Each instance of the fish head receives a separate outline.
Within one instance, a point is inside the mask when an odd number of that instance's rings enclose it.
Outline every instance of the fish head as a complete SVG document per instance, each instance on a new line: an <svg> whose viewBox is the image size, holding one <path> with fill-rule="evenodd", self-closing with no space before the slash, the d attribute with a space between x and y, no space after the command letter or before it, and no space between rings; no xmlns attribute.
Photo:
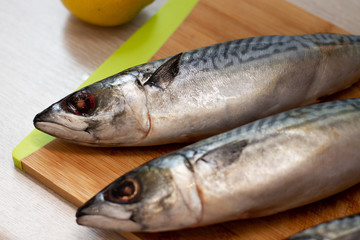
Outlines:
<svg viewBox="0 0 360 240"><path fill-rule="evenodd" d="M192 171L187 167L183 157L178 155L170 156L171 164L166 159L165 164L145 164L126 174L116 180L78 209L76 216L78 224L95 227L127 232L133 232L146 231L148 232L172 230L196 225L200 219L202 208ZM174 166L169 168L170 165Z"/></svg>
<svg viewBox="0 0 360 240"><path fill-rule="evenodd" d="M132 75L121 75L95 83L72 93L49 107L34 117L34 125L38 129L53 136L74 142L85 145L96 146L124 146L133 144L142 140L147 135L150 128L149 117L146 105L146 98L141 85L136 85Z"/></svg>

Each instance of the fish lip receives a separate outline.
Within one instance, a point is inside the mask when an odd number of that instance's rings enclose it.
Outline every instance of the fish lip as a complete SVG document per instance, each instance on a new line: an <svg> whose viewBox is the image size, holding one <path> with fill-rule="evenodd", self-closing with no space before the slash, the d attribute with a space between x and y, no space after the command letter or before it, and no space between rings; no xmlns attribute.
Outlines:
<svg viewBox="0 0 360 240"><path fill-rule="evenodd" d="M36 123L34 118L34 125L36 129L37 127L37 129L46 133L50 134L52 133L46 132L47 131L40 128L42 127L39 127L39 124L49 124L62 127L62 128L67 129L71 131L80 132L86 132L90 134L88 130L90 128L86 127L88 128L78 129L73 129L59 123L52 121L36 121Z"/></svg>
<svg viewBox="0 0 360 240"><path fill-rule="evenodd" d="M82 219L86 217L94 217L98 216L101 217L105 217L112 220L117 221L131 221L131 218L126 218L120 219L113 217L109 216L105 216L96 214L86 214L86 213L77 211L76 214L76 220L78 224L83 225L81 222L81 218Z"/></svg>
<svg viewBox="0 0 360 240"><path fill-rule="evenodd" d="M141 224L134 222L130 219L117 219L112 217L99 215L86 215L76 219L77 224L84 226L92 227L97 228L112 230L126 232L140 232L145 230L143 226Z"/></svg>
<svg viewBox="0 0 360 240"><path fill-rule="evenodd" d="M63 125L56 122L48 121L40 121L34 123L35 128L39 130L40 131L55 137L61 139L70 143L74 143L79 145L93 147L108 147L127 146L126 144L107 142L101 142L101 140L97 138L89 131L89 127L83 129L79 129L79 130L69 128ZM48 131L39 125L40 124L48 124L46 125L52 124L51 130L52 129L56 126L57 126L59 130L61 126L61 131L73 132L71 133L73 134L69 134L69 137L65 137L67 136ZM79 133L83 135L79 137L78 138L74 138L75 133ZM132 146L136 145L141 146L136 142L134 142ZM137 141L141 143L141 142L144 137Z"/></svg>
<svg viewBox="0 0 360 240"><path fill-rule="evenodd" d="M34 124L35 128L45 133L53 136L59 138L72 142L77 142L77 140L73 138L75 133L80 133L82 134L81 139L83 140L80 140L86 144L94 144L95 139L88 130L88 128L80 129L72 129L65 126L56 122L50 121L34 121ZM58 129L58 131L47 131L48 128L52 129ZM69 134L64 134L66 132ZM63 134L60 133L63 132Z"/></svg>

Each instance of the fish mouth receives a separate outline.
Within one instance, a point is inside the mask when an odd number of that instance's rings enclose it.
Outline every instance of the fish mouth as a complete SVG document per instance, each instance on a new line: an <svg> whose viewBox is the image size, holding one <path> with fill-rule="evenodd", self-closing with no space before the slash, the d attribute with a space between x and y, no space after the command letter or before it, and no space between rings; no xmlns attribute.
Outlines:
<svg viewBox="0 0 360 240"><path fill-rule="evenodd" d="M85 129L77 130L71 129L65 126L58 123L45 121L35 121L35 118L34 120L34 124L35 128L43 132L53 136L56 137L66 140L71 141L76 141L80 140L85 143L89 144L93 143L96 139Z"/></svg>
<svg viewBox="0 0 360 240"><path fill-rule="evenodd" d="M100 215L83 215L85 216L78 217L76 221L79 225L87 226L96 228L112 230L127 232L136 232L142 230L141 225L138 224L128 219L117 219L106 216Z"/></svg>
<svg viewBox="0 0 360 240"><path fill-rule="evenodd" d="M33 122L35 128L41 131L50 135L70 141L79 141L91 144L97 140L89 133L87 124L79 124L75 125L73 124L77 128L70 128L65 125L60 123L54 115L54 113L62 112L60 108L59 103L56 103L51 106L43 111L39 113L34 117Z"/></svg>
<svg viewBox="0 0 360 240"><path fill-rule="evenodd" d="M95 196L78 209L76 213L76 222L81 225L98 228L120 231L129 232L136 232L142 230L142 226L138 223L131 220L132 212L126 211L121 205L117 204L109 203L100 196Z"/></svg>

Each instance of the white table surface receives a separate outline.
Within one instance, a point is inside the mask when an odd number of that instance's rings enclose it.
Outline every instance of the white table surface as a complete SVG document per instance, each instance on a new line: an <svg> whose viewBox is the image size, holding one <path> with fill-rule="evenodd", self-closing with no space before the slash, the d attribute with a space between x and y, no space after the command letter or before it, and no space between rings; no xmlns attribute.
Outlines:
<svg viewBox="0 0 360 240"><path fill-rule="evenodd" d="M83 23L71 16L59 1L41 0L30 1L20 0L0 0L0 80L2 84L0 90L1 108L0 133L0 239L123 239L112 231L90 229L86 227L78 226L75 221L76 207L28 175L15 168L12 159L11 152L18 143L33 130L32 120L35 114L72 91L77 87L133 33L164 4L167 0L157 0L141 12L135 20L128 24L113 28L102 28ZM310 12L337 25L354 34L360 34L360 0L288 0Z"/></svg>

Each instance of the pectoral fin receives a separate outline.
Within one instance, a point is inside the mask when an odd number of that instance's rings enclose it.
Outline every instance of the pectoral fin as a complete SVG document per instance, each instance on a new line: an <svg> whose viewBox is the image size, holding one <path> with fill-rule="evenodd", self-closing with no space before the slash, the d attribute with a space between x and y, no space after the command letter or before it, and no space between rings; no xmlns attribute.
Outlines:
<svg viewBox="0 0 360 240"><path fill-rule="evenodd" d="M248 144L248 140L243 140L235 142L229 143L225 145L210 151L199 159L200 160L210 163L214 164L219 167L225 167L230 165L234 162L238 160L243 150Z"/></svg>
<svg viewBox="0 0 360 240"><path fill-rule="evenodd" d="M149 79L149 80L144 83L144 85L148 85L156 87L162 90L165 90L170 83L171 83L178 73L179 71L179 64L181 57L182 53L181 53L174 56L167 61L158 68L152 75Z"/></svg>

